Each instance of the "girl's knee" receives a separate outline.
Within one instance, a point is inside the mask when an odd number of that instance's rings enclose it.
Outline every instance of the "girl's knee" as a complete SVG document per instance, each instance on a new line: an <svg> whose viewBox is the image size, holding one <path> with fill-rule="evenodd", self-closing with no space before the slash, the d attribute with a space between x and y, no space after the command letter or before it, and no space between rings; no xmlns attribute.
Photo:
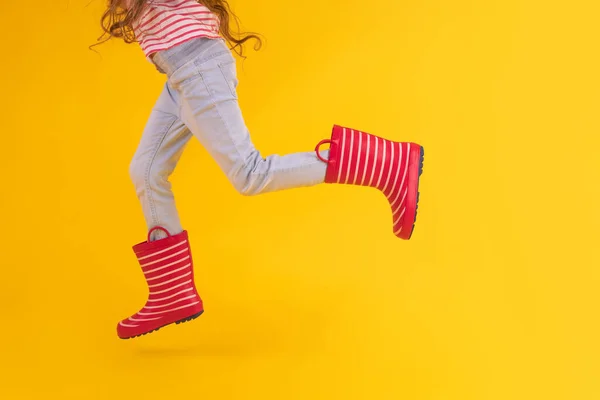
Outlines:
<svg viewBox="0 0 600 400"><path fill-rule="evenodd" d="M131 180L136 187L141 187L145 186L146 176L145 167L144 163L140 162L140 160L136 158L133 158L129 166L129 175Z"/></svg>
<svg viewBox="0 0 600 400"><path fill-rule="evenodd" d="M234 176L230 177L230 181L237 192L243 196L253 196L259 194L260 192L254 183L255 179L254 180L252 176L252 172L245 168L238 171Z"/></svg>
<svg viewBox="0 0 600 400"><path fill-rule="evenodd" d="M263 191L268 174L266 163L266 160L262 158L258 152L255 152L256 157L251 157L233 173L230 176L230 181L238 193L244 196L254 196L259 194Z"/></svg>

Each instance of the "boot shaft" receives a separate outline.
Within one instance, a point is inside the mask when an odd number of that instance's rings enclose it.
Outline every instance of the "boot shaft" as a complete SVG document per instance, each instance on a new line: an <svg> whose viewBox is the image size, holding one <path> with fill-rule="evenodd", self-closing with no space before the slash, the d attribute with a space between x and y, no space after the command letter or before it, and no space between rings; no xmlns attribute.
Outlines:
<svg viewBox="0 0 600 400"><path fill-rule="evenodd" d="M152 306L162 306L174 302L190 299L197 295L194 284L193 263L187 230L179 234L155 241L143 242L133 247L136 256L140 265L149 289L149 303L153 303Z"/></svg>
<svg viewBox="0 0 600 400"><path fill-rule="evenodd" d="M397 187L398 179L406 178L409 157L412 149L421 147L413 143L391 141L372 134L340 126L335 125L330 140L326 141L330 143L330 149L325 182L330 183L335 183L374 187L388 195L393 188Z"/></svg>

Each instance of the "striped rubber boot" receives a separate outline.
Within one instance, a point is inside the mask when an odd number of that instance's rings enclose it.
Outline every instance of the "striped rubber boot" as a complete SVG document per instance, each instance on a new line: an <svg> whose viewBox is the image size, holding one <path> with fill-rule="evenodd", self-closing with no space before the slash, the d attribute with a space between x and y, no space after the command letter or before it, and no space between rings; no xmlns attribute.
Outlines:
<svg viewBox="0 0 600 400"><path fill-rule="evenodd" d="M195 319L203 313L203 304L194 284L193 264L187 231L171 236L164 228L158 227L150 230L147 241L134 246L133 249L140 264L149 289L149 296L145 306L136 314L120 322L117 327L117 334L122 339L127 339L147 334L173 323L177 324ZM156 230L161 230L167 233L167 238L150 242L150 236Z"/></svg>
<svg viewBox="0 0 600 400"><path fill-rule="evenodd" d="M407 240L411 238L417 214L419 194L419 179L423 169L424 148L418 144L405 142L394 142L366 133L336 125L334 124L331 139L321 141L315 149L318 157L327 164L325 182L366 186L377 188L386 196L391 206L393 217L393 232L397 237ZM319 149L324 144L330 144L328 161L319 154Z"/></svg>

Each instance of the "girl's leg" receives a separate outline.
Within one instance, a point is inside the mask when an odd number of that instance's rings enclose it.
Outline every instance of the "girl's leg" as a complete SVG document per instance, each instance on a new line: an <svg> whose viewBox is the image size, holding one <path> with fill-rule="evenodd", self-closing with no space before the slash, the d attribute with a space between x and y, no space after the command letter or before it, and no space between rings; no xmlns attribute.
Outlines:
<svg viewBox="0 0 600 400"><path fill-rule="evenodd" d="M327 166L324 162L320 161L314 152L305 152L282 156L274 155L264 158L252 143L239 106L236 91L237 83L235 65L235 60L229 51L198 64L192 63L171 76L170 80L180 95L181 111L181 118L215 160L237 190L244 195L252 195L286 189L311 186L323 183Z"/></svg>
<svg viewBox="0 0 600 400"><path fill-rule="evenodd" d="M182 230L171 189L171 185L168 180L191 136L190 132L177 115L177 95L167 84L153 109L136 153L131 164L130 172L139 197L149 230L147 241L139 243L133 247L148 286L148 297L144 306L136 313L118 323L116 332L120 338L126 339L144 335L173 323L181 323L197 318L204 310L202 301L195 286L193 264L190 243L187 231Z"/></svg>
<svg viewBox="0 0 600 400"><path fill-rule="evenodd" d="M233 184L242 194L251 195L285 189L316 185L323 182L367 186L379 189L387 198L391 206L394 235L403 239L409 239L413 232L419 196L419 180L422 169L424 151L421 145L414 143L393 141L353 129L335 125L330 138L320 143L330 143L330 149L323 152L309 152L263 158L253 145L239 107L236 90L237 84L235 60L222 41L204 42L200 49L195 52L196 56L168 74L170 83L179 94L180 117L214 158Z"/></svg>
<svg viewBox="0 0 600 400"><path fill-rule="evenodd" d="M191 137L190 131L178 116L177 94L167 83L150 115L139 145L130 166L130 175L141 203L144 216L149 230L154 227L160 226L166 229L173 235L183 232L169 179L186 145ZM153 240L166 236L162 231L156 231Z"/></svg>

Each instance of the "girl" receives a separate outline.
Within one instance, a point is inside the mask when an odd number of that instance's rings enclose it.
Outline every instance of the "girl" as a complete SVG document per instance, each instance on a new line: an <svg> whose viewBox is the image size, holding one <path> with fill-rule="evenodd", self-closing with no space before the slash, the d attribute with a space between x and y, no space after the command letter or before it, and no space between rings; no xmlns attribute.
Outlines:
<svg viewBox="0 0 600 400"><path fill-rule="evenodd" d="M286 189L312 186L323 183L334 183L373 187L383 192L390 203L393 215L393 233L405 241L411 237L417 212L419 178L422 170L423 148L418 144L392 141L350 128L334 125L330 138L319 143L314 152L303 152L281 156L274 155L264 158L253 145L237 101L236 62L227 44L241 55L243 44L250 39L261 40L255 34L235 38L230 30L230 17L235 18L225 0L110 0L102 19L102 26L109 39L116 36L128 43L138 42L147 59L167 78L164 89L151 113L130 167L130 174L136 189L148 228L147 240L133 247L149 287L149 296L142 310L117 324L118 337L125 339L144 335L167 325L193 320L203 313L203 304L194 284L193 265L188 234L181 225L169 179L187 143L193 135L208 151L235 188L243 195L253 195ZM329 144L329 150L319 150L323 144Z"/></svg>

